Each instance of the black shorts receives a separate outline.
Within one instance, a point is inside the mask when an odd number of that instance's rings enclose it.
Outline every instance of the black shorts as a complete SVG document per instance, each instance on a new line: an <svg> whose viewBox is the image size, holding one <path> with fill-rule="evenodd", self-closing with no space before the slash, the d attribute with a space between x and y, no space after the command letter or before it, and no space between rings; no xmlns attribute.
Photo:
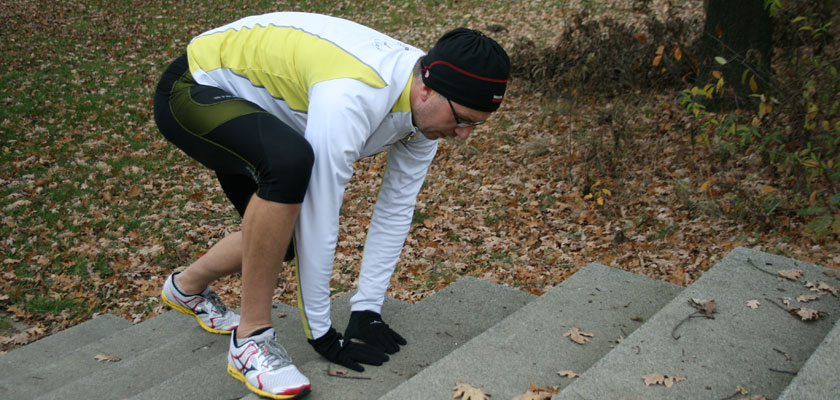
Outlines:
<svg viewBox="0 0 840 400"><path fill-rule="evenodd" d="M235 96L219 88L197 84L190 74L186 53L174 61L165 71L157 87L154 100L154 113L156 124L164 136L188 155L215 172L223 190L242 217L251 197L255 193L262 199L281 203L294 204L302 202L308 185L315 156L310 146L303 136L271 114L252 102Z"/></svg>

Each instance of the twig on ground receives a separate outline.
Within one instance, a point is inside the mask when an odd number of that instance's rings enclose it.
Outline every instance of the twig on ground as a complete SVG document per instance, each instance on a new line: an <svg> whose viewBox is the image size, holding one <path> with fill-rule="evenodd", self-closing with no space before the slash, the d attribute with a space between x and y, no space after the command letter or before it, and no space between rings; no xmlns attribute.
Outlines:
<svg viewBox="0 0 840 400"><path fill-rule="evenodd" d="M769 298L765 297L765 300L769 301L770 303L787 312L790 312L790 310L777 303Z"/></svg>
<svg viewBox="0 0 840 400"><path fill-rule="evenodd" d="M677 324L673 329L671 335L674 340L678 340L681 336L676 336L676 332L679 327L684 323L690 319L693 318L702 317L706 317L699 311L693 313L686 317Z"/></svg>
<svg viewBox="0 0 840 400"><path fill-rule="evenodd" d="M787 362L791 360L791 356L783 351L779 349L775 348L772 350L774 350L782 355L783 355Z"/></svg>
<svg viewBox="0 0 840 400"><path fill-rule="evenodd" d="M760 271L775 277L780 277L775 273L773 273L766 270L760 268L752 262L752 260L748 258L747 261L749 265Z"/></svg>
<svg viewBox="0 0 840 400"><path fill-rule="evenodd" d="M769 370L773 372L789 374L793 375L797 375L799 373L796 371L792 371L780 370L772 368L769 368Z"/></svg>
<svg viewBox="0 0 840 400"><path fill-rule="evenodd" d="M731 395L720 399L721 400L731 400L735 398L736 396L741 395L742 395L742 393L738 391L737 391Z"/></svg>

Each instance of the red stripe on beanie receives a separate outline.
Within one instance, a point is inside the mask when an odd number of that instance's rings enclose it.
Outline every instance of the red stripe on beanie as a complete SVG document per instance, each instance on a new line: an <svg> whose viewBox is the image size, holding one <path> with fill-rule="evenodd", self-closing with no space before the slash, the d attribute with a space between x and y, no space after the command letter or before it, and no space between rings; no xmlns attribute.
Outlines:
<svg viewBox="0 0 840 400"><path fill-rule="evenodd" d="M437 64L441 64L449 67L460 73L476 79L496 83L507 83L507 79L497 79L485 77L480 76L469 72L459 68L448 62L439 60L438 61L434 61L428 65L425 69L429 69L433 66Z"/></svg>

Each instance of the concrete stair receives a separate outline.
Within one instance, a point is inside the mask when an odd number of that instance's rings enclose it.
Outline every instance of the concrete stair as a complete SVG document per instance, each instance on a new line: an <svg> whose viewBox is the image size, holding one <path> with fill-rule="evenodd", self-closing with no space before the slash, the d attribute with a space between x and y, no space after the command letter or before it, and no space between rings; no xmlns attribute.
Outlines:
<svg viewBox="0 0 840 400"><path fill-rule="evenodd" d="M773 399L840 399L840 323L840 299L829 294L804 304L795 300L800 294L813 294L803 284L822 280L837 288L840 281L824 274L840 272L782 257L738 247L687 289L593 263L540 297L467 276L414 305L388 298L382 310L387 322L410 342L381 367L366 366L364 373L349 372L356 380L326 375L329 364L307 345L296 307L275 303L274 323L278 338L314 387L307 399L451 399L456 382L466 382L492 395L493 399L510 399L525 392L531 384L563 388L553 399L722 399L734 395L738 386ZM192 318L172 311L136 325L108 314L0 356L0 398L5 399L258 399L224 371L229 337L204 332ZM793 299L790 308L807 307L825 312L819 321L801 322L778 306L785 297ZM696 311L689 303L690 299L717 301L715 319L685 318ZM349 316L349 295L333 300L333 323L341 331ZM641 376L654 373L686 377L669 387L658 385L646 386ZM572 327L593 335L587 344L577 344L562 335ZM804 275L796 281L781 281L771 274L783 269L802 269ZM119 358L118 362L104 363L94 359L98 354ZM560 370L570 370L582 375L574 379L557 375ZM746 301L755 299L761 303L757 309L747 308Z"/></svg>
<svg viewBox="0 0 840 400"><path fill-rule="evenodd" d="M562 400L575 399L723 399L735 394L738 386L748 390L751 396L762 395L769 398L777 399L834 326L840 313L840 302L837 297L823 296L817 301L801 304L794 299L803 294L813 294L804 285L805 281L832 280L835 287L840 282L823 274L830 271L818 266L738 247L674 299L614 349L554 398ZM828 314L819 321L803 322L773 304L771 300L781 305L784 297L793 299L790 307L806 307L824 311ZM715 300L717 305L714 319L694 318L687 320L674 331L678 324L695 311L689 304L690 299ZM663 385L646 386L641 377L648 374L661 374L685 377L685 381L677 382L670 388ZM837 352L827 354L817 351L816 356L826 356L833 365L834 394L822 399L839 399L840 395L836 390L836 378L839 374ZM798 281L780 280L775 276L778 270L799 269L805 271ZM758 300L760 305L756 310L746 306L748 300ZM774 274L763 273L759 268Z"/></svg>
<svg viewBox="0 0 840 400"><path fill-rule="evenodd" d="M456 380L468 383L485 391L497 399L510 399L528 390L530 384L541 386L565 385L569 380L556 375L559 370L570 370L581 373L614 347L619 339L631 333L682 290L676 286L597 264L591 264L513 314L387 394L382 399L438 399L451 398ZM573 327L594 335L589 343L582 346L561 335Z"/></svg>

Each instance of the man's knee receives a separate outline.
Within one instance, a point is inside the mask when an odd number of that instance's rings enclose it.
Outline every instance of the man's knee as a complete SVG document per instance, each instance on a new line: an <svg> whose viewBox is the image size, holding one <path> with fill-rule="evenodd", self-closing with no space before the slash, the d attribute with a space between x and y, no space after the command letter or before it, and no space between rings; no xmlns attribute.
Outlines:
<svg viewBox="0 0 840 400"><path fill-rule="evenodd" d="M304 176L308 178L311 174L314 162L314 152L310 144L302 136L295 134L294 140L289 140L288 146L281 149L277 149L277 153L271 159L272 169L279 171L284 174L289 174L299 176Z"/></svg>
<svg viewBox="0 0 840 400"><path fill-rule="evenodd" d="M300 134L285 135L282 144L278 144L265 149L267 165L260 180L260 191L272 198L277 198L280 202L293 203L298 203L302 201L308 186L314 162L314 153L310 144Z"/></svg>

